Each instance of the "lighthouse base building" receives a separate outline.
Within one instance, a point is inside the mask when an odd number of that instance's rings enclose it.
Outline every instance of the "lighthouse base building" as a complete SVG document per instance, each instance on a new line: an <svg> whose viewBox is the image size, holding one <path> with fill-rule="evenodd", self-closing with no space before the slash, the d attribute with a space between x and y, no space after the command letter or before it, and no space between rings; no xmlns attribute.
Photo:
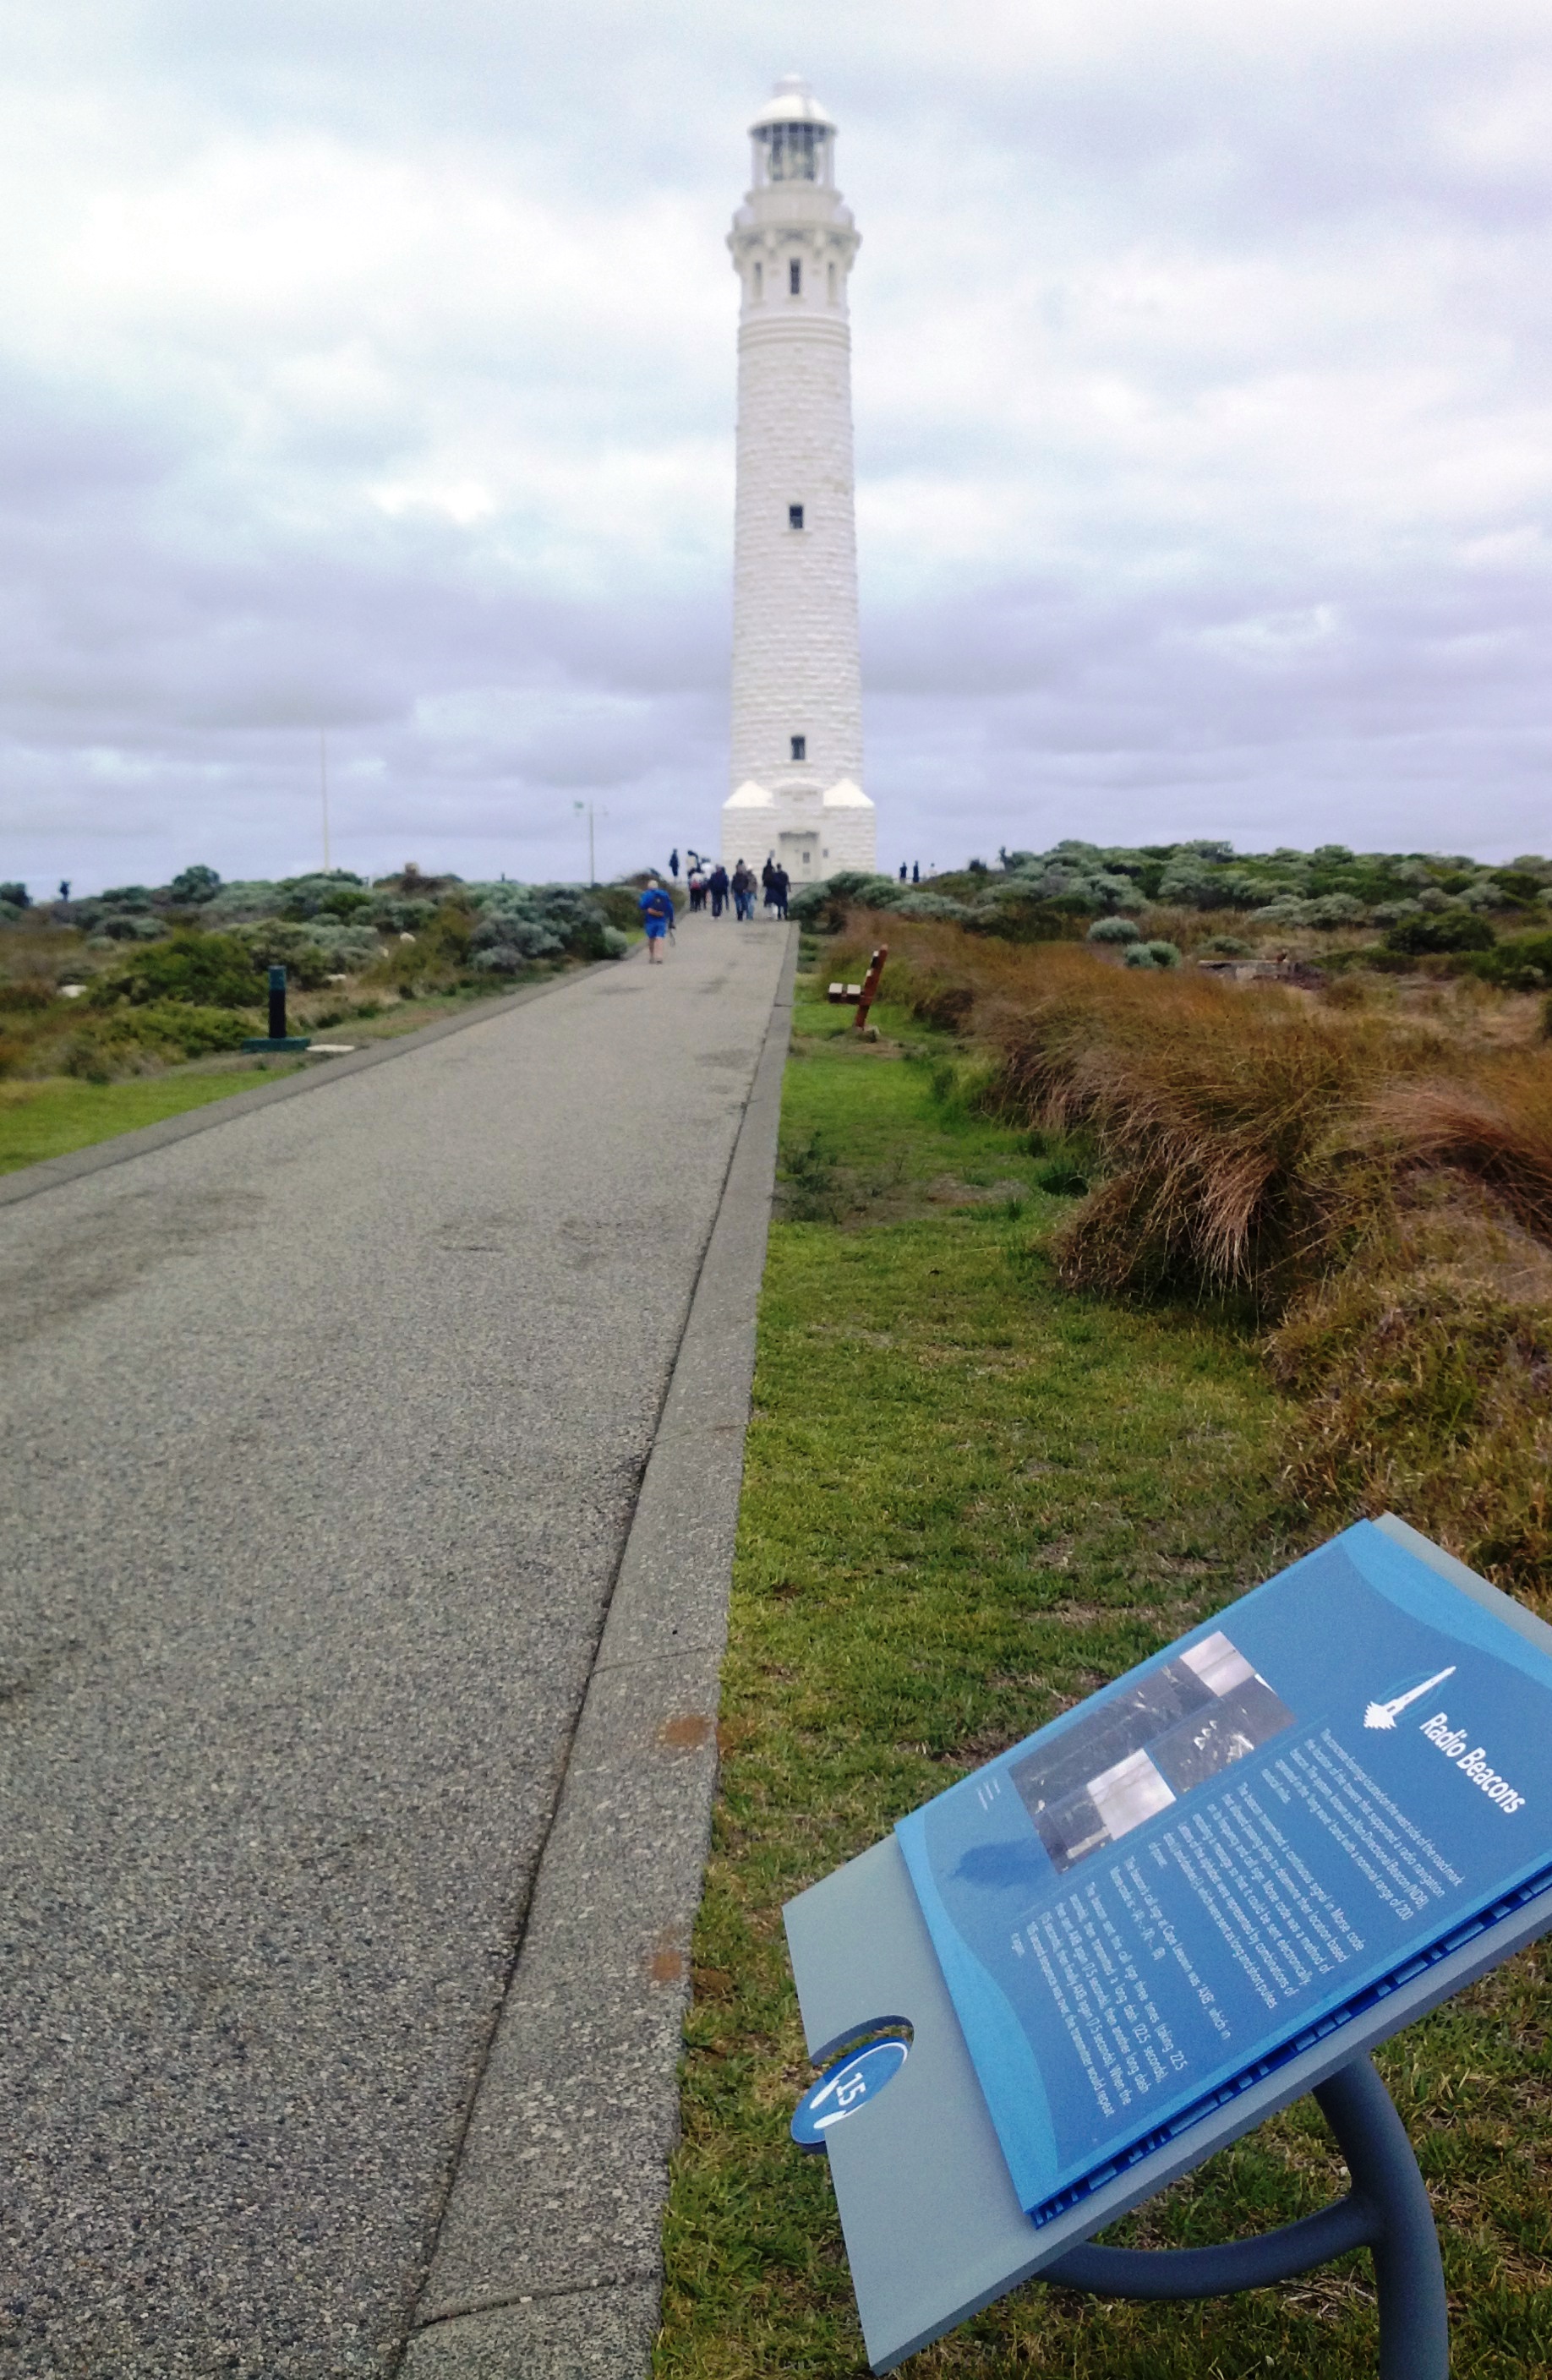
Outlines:
<svg viewBox="0 0 1552 2380"><path fill-rule="evenodd" d="M749 779L736 788L722 808L721 852L730 871L740 856L758 870L768 856L784 868L794 885L819 880L844 869L876 870L875 806L869 797L849 778L823 789L813 776L798 780L789 774L766 786Z"/></svg>
<svg viewBox="0 0 1552 2380"><path fill-rule="evenodd" d="M794 885L876 864L875 806L864 791L847 285L859 237L833 181L834 125L799 77L786 77L751 127L754 184L735 216L728 245L742 285L739 351L731 793L722 808L721 854L729 868L741 857L757 869L769 856L784 868Z"/></svg>

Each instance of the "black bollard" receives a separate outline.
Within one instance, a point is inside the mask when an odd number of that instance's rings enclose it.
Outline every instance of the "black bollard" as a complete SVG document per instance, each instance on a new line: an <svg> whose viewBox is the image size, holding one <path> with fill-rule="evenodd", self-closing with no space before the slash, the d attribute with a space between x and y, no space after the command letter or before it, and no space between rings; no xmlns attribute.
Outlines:
<svg viewBox="0 0 1552 2380"><path fill-rule="evenodd" d="M268 970L268 1035L246 1038L241 1045L246 1053L301 1052L310 1047L308 1037L288 1036L286 1011L286 969L281 965L272 965Z"/></svg>

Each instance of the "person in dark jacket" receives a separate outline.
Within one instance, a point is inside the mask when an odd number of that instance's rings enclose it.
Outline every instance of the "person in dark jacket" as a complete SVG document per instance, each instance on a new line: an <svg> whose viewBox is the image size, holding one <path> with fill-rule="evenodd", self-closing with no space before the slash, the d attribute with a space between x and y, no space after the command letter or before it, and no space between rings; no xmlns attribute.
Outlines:
<svg viewBox="0 0 1552 2380"><path fill-rule="evenodd" d="M790 891L790 879L786 869L779 865L772 868L767 889L767 896L779 920L786 920L788 917L788 902Z"/></svg>
<svg viewBox="0 0 1552 2380"><path fill-rule="evenodd" d="M710 895L712 918L721 917L730 890L728 874L722 863L719 860L710 874L708 888Z"/></svg>
<svg viewBox="0 0 1552 2380"><path fill-rule="evenodd" d="M753 916L753 896L756 879L740 857L732 879L732 889L734 900L736 917L739 922L748 921Z"/></svg>

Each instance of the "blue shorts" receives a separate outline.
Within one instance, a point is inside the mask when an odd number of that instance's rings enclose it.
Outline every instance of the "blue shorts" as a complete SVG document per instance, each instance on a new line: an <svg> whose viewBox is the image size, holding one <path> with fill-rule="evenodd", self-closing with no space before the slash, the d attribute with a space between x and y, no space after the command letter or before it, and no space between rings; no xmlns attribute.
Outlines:
<svg viewBox="0 0 1552 2380"><path fill-rule="evenodd" d="M646 921L646 933L649 940L658 940L663 938L667 930L666 921L660 918L650 918Z"/></svg>

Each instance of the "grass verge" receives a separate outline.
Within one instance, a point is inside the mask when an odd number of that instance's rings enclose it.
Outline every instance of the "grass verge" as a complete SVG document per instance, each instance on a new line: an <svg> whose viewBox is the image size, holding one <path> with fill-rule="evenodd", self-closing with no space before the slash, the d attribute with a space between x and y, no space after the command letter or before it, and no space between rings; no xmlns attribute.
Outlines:
<svg viewBox="0 0 1552 2380"><path fill-rule="evenodd" d="M1047 1249L1074 1201L1045 1191L1030 1140L954 1099L940 1049L899 1011L876 1011L886 1039L870 1050L825 1008L800 1000L783 1109L786 1214L771 1232L723 1690L721 1788L695 1961L656 2380L836 2380L866 2370L826 2168L790 2146L785 2122L808 2076L779 1916L782 1900L880 1836L898 1815L1151 1652L1290 1557L1271 1459L1286 1413L1243 1323L1196 1308L1111 1305L1062 1288ZM1382 2062L1428 2176L1441 2220L1461 2380L1526 2380L1552 2362L1546 1954L1534 1950L1393 2046ZM1111 2305L1031 2285L907 2367L935 2380L1061 2374L1070 2380L1221 2380L1274 2368L1334 2380L1375 2368L1368 2265L1354 2257L1285 2289L1194 2307ZM1342 2168L1308 2102L1220 2156L1108 2236L1150 2245L1194 2244L1294 2218L1340 2192Z"/></svg>
<svg viewBox="0 0 1552 2380"><path fill-rule="evenodd" d="M0 1081L0 1174L61 1156L297 1072L304 1062L224 1052L162 1072L96 1083L67 1076ZM297 1030L358 1049L401 1038L463 1013L477 1002L495 1007L490 985L463 991L423 997L325 1025L304 1014L295 1019Z"/></svg>
<svg viewBox="0 0 1552 2380"><path fill-rule="evenodd" d="M65 1078L0 1083L0 1173L9 1172L183 1113L296 1070L293 1065L272 1064L263 1074L250 1064L239 1070L207 1072L180 1071L102 1084Z"/></svg>

